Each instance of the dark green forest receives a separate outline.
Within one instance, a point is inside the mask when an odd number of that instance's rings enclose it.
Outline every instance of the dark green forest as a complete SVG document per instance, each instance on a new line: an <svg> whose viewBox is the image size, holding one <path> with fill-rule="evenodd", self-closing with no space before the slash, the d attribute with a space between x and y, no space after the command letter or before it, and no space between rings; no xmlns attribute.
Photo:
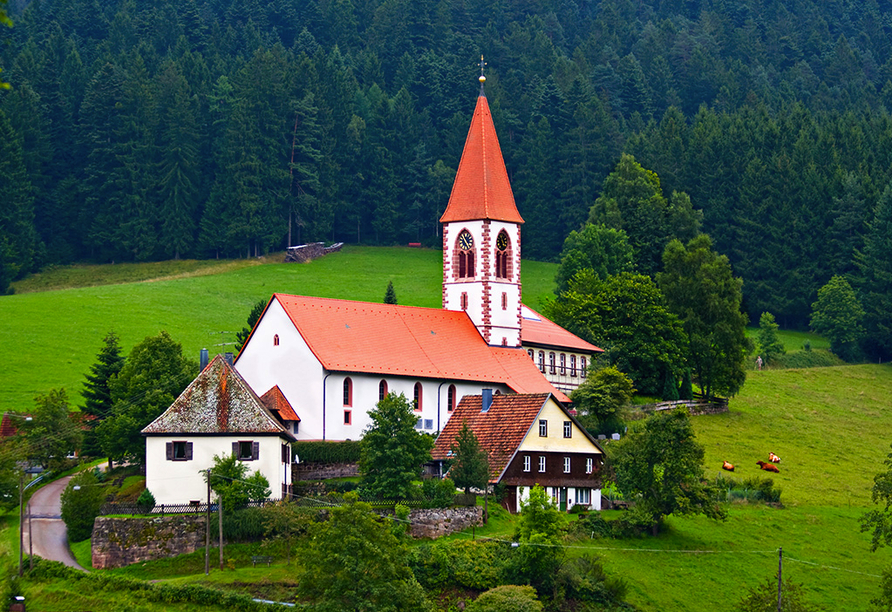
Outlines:
<svg viewBox="0 0 892 612"><path fill-rule="evenodd" d="M769 309L784 327L805 327L818 290L835 274L892 296L892 271L867 269L888 256L892 233L892 177L892 11L889 2L838 0L670 0L649 2L566 0L241 0L10 0L7 9L15 27L0 29L0 69L12 88L0 92L0 287L48 264L252 256L315 239L372 244L439 243L438 217L445 207L477 94L480 54L486 56L486 90L524 226L524 255L534 259L557 260L567 233L580 228L623 151L658 175L665 195L684 191L703 214L702 228L744 281L744 306L753 319Z"/></svg>

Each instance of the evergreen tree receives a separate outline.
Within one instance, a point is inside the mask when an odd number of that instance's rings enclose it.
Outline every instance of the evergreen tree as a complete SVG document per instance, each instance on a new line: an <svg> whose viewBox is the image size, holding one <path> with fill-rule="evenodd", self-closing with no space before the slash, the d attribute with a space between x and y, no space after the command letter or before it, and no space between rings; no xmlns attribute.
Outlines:
<svg viewBox="0 0 892 612"><path fill-rule="evenodd" d="M892 259L889 255L892 251L892 185L885 188L876 207L874 218L868 225L864 241L864 250L856 253L857 260L862 276L860 290L862 306L864 310L865 338L865 347L872 356L887 361L892 359L892 292Z"/></svg>
<svg viewBox="0 0 892 612"><path fill-rule="evenodd" d="M22 159L21 143L2 111L0 111L0 262L4 269L0 276L0 296L7 292L9 282L20 278L35 269L38 241L34 223L34 202L32 190ZM7 279L4 285L3 278Z"/></svg>
<svg viewBox="0 0 892 612"><path fill-rule="evenodd" d="M236 353L240 353L251 332L263 313L267 305L268 300L261 299L255 303L247 319L247 326L242 328L236 335Z"/></svg>
<svg viewBox="0 0 892 612"><path fill-rule="evenodd" d="M96 418L84 421L89 429L85 435L83 453L89 456L97 456L101 451L99 442L95 434L95 428L107 417L112 413L113 403L109 382L119 373L125 362L125 358L121 354L118 336L112 330L103 339L103 346L97 354L96 361L91 367L90 372L85 375L86 380L82 392L85 402L81 408L81 412Z"/></svg>
<svg viewBox="0 0 892 612"><path fill-rule="evenodd" d="M760 317L757 338L758 348L760 355L767 364L772 363L777 357L786 353L785 349L777 334L779 327L775 320L774 315L768 312L764 312Z"/></svg>
<svg viewBox="0 0 892 612"><path fill-rule="evenodd" d="M394 287L393 286L393 282L389 280L386 290L384 298L384 303L396 305L398 303Z"/></svg>
<svg viewBox="0 0 892 612"><path fill-rule="evenodd" d="M488 456L486 450L481 447L475 435L465 421L456 437L455 442L450 448L453 453L452 464L449 471L449 476L454 482L456 487L464 489L466 494L470 493L470 488L486 489L490 478Z"/></svg>

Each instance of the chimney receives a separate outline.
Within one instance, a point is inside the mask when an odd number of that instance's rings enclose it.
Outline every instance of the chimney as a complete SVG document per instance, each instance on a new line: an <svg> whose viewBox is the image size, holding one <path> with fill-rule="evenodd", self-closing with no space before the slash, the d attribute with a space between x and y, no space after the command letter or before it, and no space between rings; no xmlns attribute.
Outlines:
<svg viewBox="0 0 892 612"><path fill-rule="evenodd" d="M492 405L493 397L493 393L492 389L488 388L484 388L482 391L482 408L481 412L486 413Z"/></svg>
<svg viewBox="0 0 892 612"><path fill-rule="evenodd" d="M209 354L208 349L204 348L200 352L200 372L204 370L208 366L209 362Z"/></svg>
<svg viewBox="0 0 892 612"><path fill-rule="evenodd" d="M235 354L231 352L227 352L225 353L224 354L224 358L227 364L231 366L233 365L234 355Z"/></svg>

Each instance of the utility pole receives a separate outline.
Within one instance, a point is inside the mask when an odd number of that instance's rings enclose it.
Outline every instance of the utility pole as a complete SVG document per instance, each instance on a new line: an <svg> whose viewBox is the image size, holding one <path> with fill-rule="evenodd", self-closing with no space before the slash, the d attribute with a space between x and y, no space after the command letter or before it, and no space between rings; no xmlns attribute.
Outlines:
<svg viewBox="0 0 892 612"><path fill-rule="evenodd" d="M781 612L782 604L782 548L779 548L779 558L778 581L777 610Z"/></svg>
<svg viewBox="0 0 892 612"><path fill-rule="evenodd" d="M209 575L209 555L210 533L210 519L211 497L211 483L210 485L211 471L209 467L206 471L207 483L207 497L206 520L206 538L205 561L205 574Z"/></svg>
<svg viewBox="0 0 892 612"><path fill-rule="evenodd" d="M18 576L23 577L23 551L24 513L23 501L24 497L23 495L24 487L24 469L22 469L20 473L20 502L19 506L20 510L19 514L20 524L20 542L19 551L20 549L19 559ZM29 540L31 539L31 535L29 532Z"/></svg>
<svg viewBox="0 0 892 612"><path fill-rule="evenodd" d="M223 536L223 511L222 496L218 494L218 526L219 532L218 536L219 554L219 568L222 572L224 568Z"/></svg>

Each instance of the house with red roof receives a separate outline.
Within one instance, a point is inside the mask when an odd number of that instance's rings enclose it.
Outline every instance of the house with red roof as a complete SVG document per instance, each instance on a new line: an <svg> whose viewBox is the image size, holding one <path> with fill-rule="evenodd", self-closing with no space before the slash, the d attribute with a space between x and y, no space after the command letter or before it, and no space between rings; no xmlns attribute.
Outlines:
<svg viewBox="0 0 892 612"><path fill-rule="evenodd" d="M276 387L298 416L293 433L298 439L331 440L359 439L370 422L368 412L389 392L403 393L414 404L420 431L440 432L462 397L489 389L497 393L549 393L561 402L569 402L566 394L584 380L588 363L600 350L521 304L521 264L520 231L523 220L517 209L483 87L484 78L481 74L481 88L448 205L440 220L443 226L443 269L442 310L277 294L273 296L237 358L235 368L258 394Z"/></svg>
<svg viewBox="0 0 892 612"><path fill-rule="evenodd" d="M495 395L484 393L463 398L436 441L431 455L441 474L447 470L459 432L466 423L488 455L491 485L502 484L506 486L507 494L504 502L509 512L517 512L535 484L543 486L562 511L581 505L598 511L601 507L601 472L604 454L597 442L576 420L563 404L549 393Z"/></svg>

